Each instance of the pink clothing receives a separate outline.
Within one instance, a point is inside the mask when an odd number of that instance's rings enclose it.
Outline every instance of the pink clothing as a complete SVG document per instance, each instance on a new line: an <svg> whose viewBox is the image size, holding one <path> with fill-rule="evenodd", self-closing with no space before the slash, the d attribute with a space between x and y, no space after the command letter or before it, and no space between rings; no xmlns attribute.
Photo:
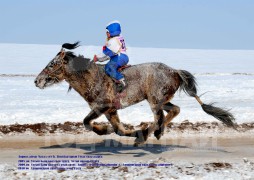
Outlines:
<svg viewBox="0 0 254 180"><path fill-rule="evenodd" d="M116 38L121 42L121 46L120 53L125 53L126 55L126 49L127 51L125 43L123 36L117 36Z"/></svg>

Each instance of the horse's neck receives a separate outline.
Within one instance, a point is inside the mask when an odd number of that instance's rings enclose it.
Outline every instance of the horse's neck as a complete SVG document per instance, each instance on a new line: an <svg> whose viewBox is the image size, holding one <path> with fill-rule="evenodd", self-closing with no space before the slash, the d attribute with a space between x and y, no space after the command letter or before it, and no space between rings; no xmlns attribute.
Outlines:
<svg viewBox="0 0 254 180"><path fill-rule="evenodd" d="M65 80L69 83L71 87L77 91L80 95L86 99L86 101L90 102L94 101L97 97L100 91L101 86L102 88L102 83L104 74L99 71L99 67L97 67L94 63L87 72L83 72L82 74L71 74L66 73L65 78Z"/></svg>

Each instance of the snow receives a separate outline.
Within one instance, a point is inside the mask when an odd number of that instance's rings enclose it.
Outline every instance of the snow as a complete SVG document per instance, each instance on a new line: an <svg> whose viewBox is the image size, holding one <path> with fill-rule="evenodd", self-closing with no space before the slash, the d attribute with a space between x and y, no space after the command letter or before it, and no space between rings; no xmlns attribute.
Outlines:
<svg viewBox="0 0 254 180"><path fill-rule="evenodd" d="M130 64L137 64L147 62L162 62L177 69L184 69L194 73L254 73L253 66L254 68L254 50L210 50L188 49L176 49L154 48L144 48L128 47L128 54L130 58ZM46 45L24 44L0 44L0 74L38 74L57 53L61 50L61 45ZM86 57L92 58L94 54L101 53L101 47L95 46L81 46L73 51Z"/></svg>
<svg viewBox="0 0 254 180"><path fill-rule="evenodd" d="M148 179L181 179L185 180L196 179L207 179L211 180L216 179L253 179L253 162L246 163L244 162L228 164L228 167L224 167L220 168L213 167L212 163L201 164L182 161L171 164L172 166L161 167L157 167L151 168L139 166L117 167L114 168L110 167L98 167L90 169L86 168L82 168L82 170L68 170L64 171L46 170L17 170L17 167L15 165L7 164L0 164L0 175L1 179L56 179L120 179L135 179L139 180ZM163 163L167 163L171 160L169 159L160 158L163 160L158 160L159 158L148 162L128 162L133 164L146 163L148 164L156 162ZM221 162L219 164L225 164L227 163Z"/></svg>
<svg viewBox="0 0 254 180"><path fill-rule="evenodd" d="M235 116L238 123L253 121L254 117L253 107L254 107L254 95L253 91L254 87L254 50L207 50L142 48L130 47L128 50L130 58L130 64L137 64L147 62L162 62L174 68L187 70L195 74L199 87L199 95L206 92L201 98L204 103L218 102L217 106L229 108ZM68 85L65 82L59 85L43 90L36 88L33 82L35 77L6 77L0 76L0 125L19 123L19 124L44 122L55 123L69 121L81 122L90 110L86 102L74 91L67 94ZM57 53L61 49L61 45L10 44L0 44L0 74L30 74L37 75ZM194 98L189 97L183 93L176 93L172 103L181 107L181 113L173 122L180 122L187 119L192 122L201 121L216 121L214 118L204 113L199 105ZM136 125L143 121L152 121L153 117L147 102L142 102L119 112L122 122L129 123ZM92 58L94 54L100 53L102 47L90 46L82 46L73 52ZM97 121L106 121L106 117L102 116Z"/></svg>

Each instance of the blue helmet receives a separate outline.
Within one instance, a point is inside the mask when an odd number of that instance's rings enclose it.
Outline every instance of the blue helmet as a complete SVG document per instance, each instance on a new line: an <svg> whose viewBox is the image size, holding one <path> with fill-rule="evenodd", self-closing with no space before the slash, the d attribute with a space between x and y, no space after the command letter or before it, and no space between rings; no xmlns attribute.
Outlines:
<svg viewBox="0 0 254 180"><path fill-rule="evenodd" d="M111 37L117 36L121 34L121 27L119 22L118 21L114 21L112 22L111 22L107 25L106 29L107 29Z"/></svg>

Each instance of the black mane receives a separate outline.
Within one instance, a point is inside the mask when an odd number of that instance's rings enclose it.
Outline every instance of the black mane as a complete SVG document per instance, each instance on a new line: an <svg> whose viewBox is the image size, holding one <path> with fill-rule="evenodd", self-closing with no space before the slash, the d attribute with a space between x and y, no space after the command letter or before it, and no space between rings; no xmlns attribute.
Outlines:
<svg viewBox="0 0 254 180"><path fill-rule="evenodd" d="M77 57L73 52L69 51L67 51L65 57L69 59L72 58L73 59Z"/></svg>
<svg viewBox="0 0 254 180"><path fill-rule="evenodd" d="M68 63L68 71L73 75L78 76L80 77L84 75L82 74L86 72L91 68L91 64L92 62L89 58L85 58L82 56L81 55L77 56L72 52L71 51L67 51L65 56L64 58ZM67 92L70 92L72 88L70 84Z"/></svg>
<svg viewBox="0 0 254 180"><path fill-rule="evenodd" d="M86 72L90 69L93 62L91 59L87 58L85 58L82 56L81 55L77 56L72 52L70 51L66 51L66 53L64 59L65 60L68 62L68 68L70 73L77 76L81 76ZM80 42L78 41L72 44L68 43L64 43L61 47L69 50L72 50L80 46ZM71 91L72 87L70 86L69 85L68 92ZM61 52L57 53L60 54Z"/></svg>
<svg viewBox="0 0 254 180"><path fill-rule="evenodd" d="M92 62L89 58L85 58L81 55L77 56L72 52L68 51L68 53L67 51L64 59L67 60L69 69L70 72L74 74L79 74L85 72L91 68L91 65L93 61Z"/></svg>

